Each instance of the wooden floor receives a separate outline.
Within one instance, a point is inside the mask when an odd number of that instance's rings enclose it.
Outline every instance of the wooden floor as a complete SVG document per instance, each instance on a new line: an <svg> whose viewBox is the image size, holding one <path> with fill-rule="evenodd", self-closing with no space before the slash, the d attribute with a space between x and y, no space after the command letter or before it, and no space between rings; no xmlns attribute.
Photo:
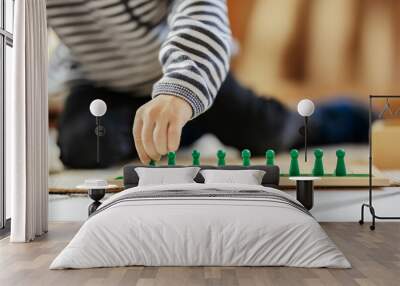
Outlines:
<svg viewBox="0 0 400 286"><path fill-rule="evenodd" d="M400 223L379 223L375 232L371 232L367 225L361 226L355 223L326 223L322 224L324 228L350 261L354 268L348 270L332 269L310 269L279 267L135 267L80 270L48 270L49 264L73 236L80 226L78 223L51 223L49 234L30 244L9 244L8 239L0 241L0 286L35 285L71 286L80 285L138 285L142 286L163 285L171 286L188 285L225 285L230 286L241 285L245 286L278 285L347 285L380 285L385 286L400 285Z"/></svg>

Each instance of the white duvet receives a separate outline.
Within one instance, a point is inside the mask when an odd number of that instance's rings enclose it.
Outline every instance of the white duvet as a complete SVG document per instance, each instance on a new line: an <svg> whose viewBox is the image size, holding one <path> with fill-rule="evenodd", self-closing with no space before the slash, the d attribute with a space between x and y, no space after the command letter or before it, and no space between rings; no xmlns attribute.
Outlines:
<svg viewBox="0 0 400 286"><path fill-rule="evenodd" d="M210 197L155 198L135 200L117 201L121 198L134 192L180 190L201 191L205 189L226 190L233 191L260 190L272 195L280 195L298 203L294 198L278 190L255 185L199 184L174 185L137 187L126 190L109 198L102 205L103 210L88 219L68 245L51 264L50 269L105 267L136 265L157 266L278 266L350 268L350 264L313 217L289 204L256 198Z"/></svg>

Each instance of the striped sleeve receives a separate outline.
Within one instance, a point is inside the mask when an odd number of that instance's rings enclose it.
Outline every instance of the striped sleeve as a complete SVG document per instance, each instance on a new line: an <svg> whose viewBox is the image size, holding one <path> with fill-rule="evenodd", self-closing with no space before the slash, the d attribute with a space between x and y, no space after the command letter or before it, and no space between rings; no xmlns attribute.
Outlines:
<svg viewBox="0 0 400 286"><path fill-rule="evenodd" d="M229 70L231 35L227 13L226 0L181 0L175 2L174 7L168 21L170 30L166 40L161 47L159 57L163 70L163 76L153 87L153 98L161 94L177 96L184 99L191 105L193 112L193 117L200 115L212 105L217 93Z"/></svg>

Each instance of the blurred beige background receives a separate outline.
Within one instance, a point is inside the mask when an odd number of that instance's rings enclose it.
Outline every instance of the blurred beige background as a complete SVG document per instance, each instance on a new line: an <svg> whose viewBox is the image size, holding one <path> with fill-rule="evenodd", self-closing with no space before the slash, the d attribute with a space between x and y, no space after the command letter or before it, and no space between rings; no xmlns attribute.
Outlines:
<svg viewBox="0 0 400 286"><path fill-rule="evenodd" d="M368 94L400 94L400 12L400 1L390 0L228 0L230 19L234 36L240 46L239 53L233 58L232 69L243 84L252 88L261 95L271 95L293 106L302 98L322 99L339 94L350 95L366 101ZM63 100L56 96L50 96L50 109L56 113L61 109ZM49 32L49 53L51 54L58 41L54 33Z"/></svg>
<svg viewBox="0 0 400 286"><path fill-rule="evenodd" d="M390 0L279 0L249 0L245 1L229 0L230 16L234 35L241 44L240 54L234 59L233 68L240 80L261 94L268 94L279 98L283 101L293 104L303 97L323 98L336 94L351 94L366 101L368 94L400 94L400 83L398 79L400 74L400 1Z"/></svg>

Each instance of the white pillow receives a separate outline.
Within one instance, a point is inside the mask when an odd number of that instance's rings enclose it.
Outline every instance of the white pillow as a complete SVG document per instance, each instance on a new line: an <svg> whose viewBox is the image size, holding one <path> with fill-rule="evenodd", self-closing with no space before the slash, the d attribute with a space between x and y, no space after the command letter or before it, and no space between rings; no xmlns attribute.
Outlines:
<svg viewBox="0 0 400 286"><path fill-rule="evenodd" d="M150 168L138 167L134 169L137 172L139 179L138 185L141 186L155 185L176 184L195 183L194 180L200 169L199 167L169 168Z"/></svg>
<svg viewBox="0 0 400 286"><path fill-rule="evenodd" d="M204 178L206 183L222 183L239 184L258 185L262 185L262 180L265 174L265 171L259 170L219 170L210 169L206 170L203 170L200 172Z"/></svg>

